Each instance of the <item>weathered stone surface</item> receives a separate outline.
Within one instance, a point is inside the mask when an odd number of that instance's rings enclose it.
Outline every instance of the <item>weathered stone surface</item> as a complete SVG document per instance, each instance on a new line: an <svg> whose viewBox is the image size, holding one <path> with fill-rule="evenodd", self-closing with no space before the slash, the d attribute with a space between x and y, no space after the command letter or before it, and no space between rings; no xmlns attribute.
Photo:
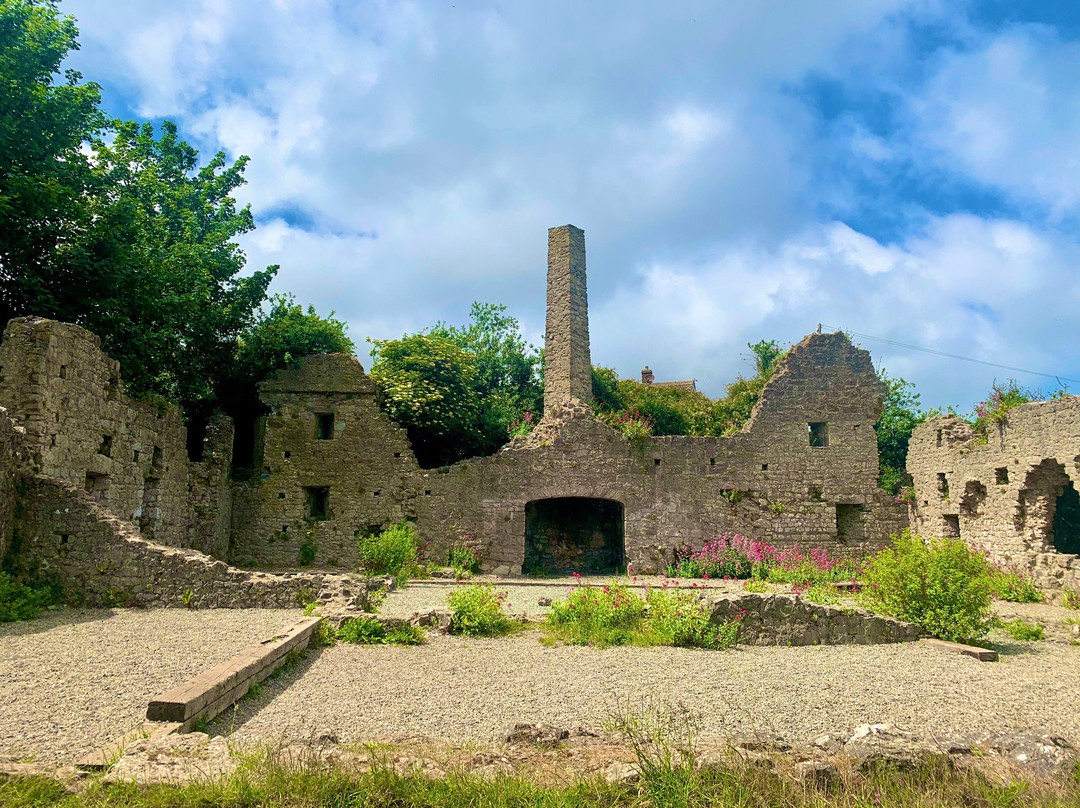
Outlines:
<svg viewBox="0 0 1080 808"><path fill-rule="evenodd" d="M1080 398L1068 395L1050 401L1030 403L1010 410L1004 420L991 424L989 437L983 443L966 422L952 415L928 420L914 430L910 443L907 468L914 484L909 505L912 530L925 537L958 537L986 551L994 561L1032 571L1042 587L1080 589L1080 557L1074 552L1061 552L1061 536L1054 535L1054 520L1058 497L1080 473Z"/></svg>
<svg viewBox="0 0 1080 808"><path fill-rule="evenodd" d="M570 224L548 230L547 316L545 338L544 416L554 415L563 404L573 399L589 402L592 398L592 387L584 231Z"/></svg>
<svg viewBox="0 0 1080 808"><path fill-rule="evenodd" d="M532 744L537 746L554 747L569 738L571 733L567 730L543 724L537 724L519 723L506 735L505 742L510 745Z"/></svg>
<svg viewBox="0 0 1080 808"><path fill-rule="evenodd" d="M716 623L739 620L739 643L750 645L789 645L793 646L857 644L878 644L919 640L919 629L913 625L862 610L812 603L797 595L744 593L711 596L711 619Z"/></svg>
<svg viewBox="0 0 1080 808"><path fill-rule="evenodd" d="M238 762L231 756L227 739L220 736L212 738L204 733L175 734L135 741L126 748L123 755L104 777L105 783L134 782L140 785L169 784L181 785L186 783L223 777L235 771Z"/></svg>

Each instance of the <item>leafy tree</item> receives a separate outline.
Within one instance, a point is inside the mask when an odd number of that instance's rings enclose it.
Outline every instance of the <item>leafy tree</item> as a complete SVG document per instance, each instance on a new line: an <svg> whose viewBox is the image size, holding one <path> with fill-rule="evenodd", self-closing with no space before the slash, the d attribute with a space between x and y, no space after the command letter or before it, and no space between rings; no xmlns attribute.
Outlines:
<svg viewBox="0 0 1080 808"><path fill-rule="evenodd" d="M392 340L371 340L373 360L370 375L380 387L380 404L389 415L407 429L419 462L426 467L449 464L469 456L481 440L477 426L478 401L475 385L477 373L475 356L445 337L419 333Z"/></svg>
<svg viewBox="0 0 1080 808"><path fill-rule="evenodd" d="M291 294L280 294L272 296L270 310L260 310L254 323L240 336L232 376L234 383L254 385L293 360L303 356L332 353L353 353L354 345L347 335L345 323L334 318L334 311L327 317L320 317L313 306L304 309Z"/></svg>
<svg viewBox="0 0 1080 808"><path fill-rule="evenodd" d="M0 217L0 326L16 314L54 312L53 296L79 280L76 271L64 261L63 250L86 219L84 201L92 183L90 163L80 147L105 126L98 85L81 83L81 75L71 69L60 74L60 65L69 52L78 48L77 31L73 17L59 17L55 3L26 0L0 0Z"/></svg>
<svg viewBox="0 0 1080 808"><path fill-rule="evenodd" d="M875 425L879 457L879 484L882 489L894 495L899 493L906 473L906 459L911 435L915 427L929 416L921 410L920 396L915 390L914 384L901 378L892 379L883 369L879 373L879 377L886 387L886 394L882 413Z"/></svg>
<svg viewBox="0 0 1080 808"><path fill-rule="evenodd" d="M506 306L473 302L469 324L460 329L440 322L428 332L434 337L445 338L473 356L476 370L473 386L478 401L477 432L480 440L477 445L468 449L469 454L490 454L506 443L510 425L528 413L537 418L543 409L543 388L540 373L541 354L521 336L518 320L506 313Z"/></svg>
<svg viewBox="0 0 1080 808"><path fill-rule="evenodd" d="M70 71L59 77L60 63L77 44L74 20L60 17L53 1L0 0L0 217L0 317L34 314L76 323L101 336L104 349L119 361L128 389L135 394L158 394L187 405L209 400L231 358L239 334L250 325L277 267L240 277L246 259L234 239L255 226L249 208L238 209L231 195L242 182L246 156L229 165L222 152L200 166L198 152L178 138L176 124L165 122L157 138L151 125L104 120L97 85L79 83L81 76Z"/></svg>

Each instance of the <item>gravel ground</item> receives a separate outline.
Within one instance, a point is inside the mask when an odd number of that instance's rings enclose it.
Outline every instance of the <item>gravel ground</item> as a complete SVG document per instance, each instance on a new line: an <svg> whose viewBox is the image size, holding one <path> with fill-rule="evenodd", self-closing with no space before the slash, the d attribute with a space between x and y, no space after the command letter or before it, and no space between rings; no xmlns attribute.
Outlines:
<svg viewBox="0 0 1080 808"><path fill-rule="evenodd" d="M298 610L86 610L63 609L24 623L0 624L0 757L63 765L119 737L143 719L149 700L276 632L302 616Z"/></svg>
<svg viewBox="0 0 1080 808"><path fill-rule="evenodd" d="M704 736L765 730L798 742L809 741L823 733L843 734L863 723L889 722L908 730L940 737L997 729L1045 728L1079 742L1080 648L1061 644L1023 644L995 665L947 653L921 644L792 648L740 648L722 653L693 649L544 647L532 631L511 638L479 640L433 635L420 647L351 646L342 644L316 652L296 669L268 682L261 693L214 723L215 733L234 733L234 740L298 741L330 732L344 742L425 737L455 742L496 741L516 722L544 722L561 727L600 726L621 704L638 710L650 704L683 702L702 717Z"/></svg>

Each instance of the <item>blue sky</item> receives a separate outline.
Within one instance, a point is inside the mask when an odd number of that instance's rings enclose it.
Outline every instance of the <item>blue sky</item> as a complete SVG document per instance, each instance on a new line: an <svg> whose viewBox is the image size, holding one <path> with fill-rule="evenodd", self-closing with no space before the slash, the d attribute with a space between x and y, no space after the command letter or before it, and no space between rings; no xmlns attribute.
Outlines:
<svg viewBox="0 0 1080 808"><path fill-rule="evenodd" d="M593 360L632 377L647 363L660 379L693 378L713 396L738 374L752 372L745 343L765 338L793 343L822 323L866 335L1080 380L1080 2L865 0L679 2L333 2L329 0L175 0L64 0L60 9L78 18L82 48L69 61L101 86L110 115L173 121L199 150L252 157L241 199L252 204L259 228L243 240L251 267L282 264L275 286L346 320L366 364L365 337L388 338L441 321L463 323L473 300L507 304L534 343L542 343L547 227L570 223L586 229ZM860 339L879 365L916 383L926 405L971 407L997 378L1053 390L1056 382Z"/></svg>

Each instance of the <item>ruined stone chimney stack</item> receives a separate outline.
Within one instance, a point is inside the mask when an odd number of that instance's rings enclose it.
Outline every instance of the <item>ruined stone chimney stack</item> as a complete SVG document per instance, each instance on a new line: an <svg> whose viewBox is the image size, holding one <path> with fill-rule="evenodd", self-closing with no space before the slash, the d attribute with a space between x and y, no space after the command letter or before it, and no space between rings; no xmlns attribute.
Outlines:
<svg viewBox="0 0 1080 808"><path fill-rule="evenodd" d="M647 365L641 372L641 383L644 385L651 385L655 380L655 376L649 367Z"/></svg>
<svg viewBox="0 0 1080 808"><path fill-rule="evenodd" d="M552 415L567 401L574 397L588 403L592 401L592 385L590 352L584 231L571 225L548 229L547 312L545 342L544 406L545 416Z"/></svg>

